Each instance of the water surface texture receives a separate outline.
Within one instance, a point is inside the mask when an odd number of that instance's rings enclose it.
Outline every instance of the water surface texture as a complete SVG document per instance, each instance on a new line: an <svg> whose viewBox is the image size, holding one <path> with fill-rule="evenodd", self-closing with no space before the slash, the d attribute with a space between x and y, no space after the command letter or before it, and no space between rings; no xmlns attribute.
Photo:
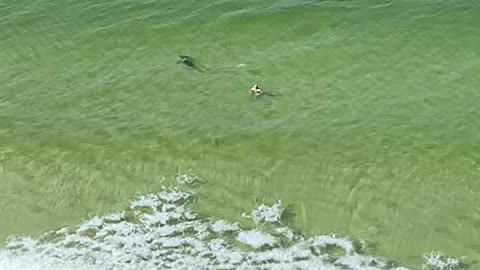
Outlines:
<svg viewBox="0 0 480 270"><path fill-rule="evenodd" d="M116 213L127 206L138 193L148 196L159 191L159 183L180 172L190 171L206 180L199 188L200 199L191 205L200 215L249 227L239 216L265 203L282 202L286 222L307 240L334 234L366 242L365 254L418 270L432 251L463 259L469 269L479 268L480 240L480 78L480 4L476 1L431 0L365 1L306 1L292 0L262 1L193 0L83 1L24 1L2 0L0 6L0 238L3 243L11 235L31 236L35 240L42 233L80 224L93 215ZM192 55L206 71L202 73L176 63L180 54ZM247 94L252 84L259 84L268 94L255 99Z"/></svg>

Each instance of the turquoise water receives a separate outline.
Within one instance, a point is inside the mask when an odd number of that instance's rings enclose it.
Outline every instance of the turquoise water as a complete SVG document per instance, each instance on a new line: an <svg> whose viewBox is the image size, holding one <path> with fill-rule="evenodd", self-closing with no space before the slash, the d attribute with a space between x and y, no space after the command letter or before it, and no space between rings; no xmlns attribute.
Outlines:
<svg viewBox="0 0 480 270"><path fill-rule="evenodd" d="M242 212L254 210L262 201L281 200L290 214L287 222L307 237L332 233L367 241L369 255L381 257L415 269L425 263L424 254L436 251L465 260L470 268L478 261L480 220L479 195L479 113L478 98L480 62L477 46L480 40L480 4L472 1L211 1L116 1L88 1L4 1L0 3L0 177L0 239L17 234L35 237L40 233L78 224L90 215L118 212L137 194L158 193L160 180L180 171L190 170L207 181L201 188L202 198L191 207L204 216L236 222ZM201 73L175 63L181 53L193 56L208 72ZM256 83L275 96L250 97L247 90Z"/></svg>

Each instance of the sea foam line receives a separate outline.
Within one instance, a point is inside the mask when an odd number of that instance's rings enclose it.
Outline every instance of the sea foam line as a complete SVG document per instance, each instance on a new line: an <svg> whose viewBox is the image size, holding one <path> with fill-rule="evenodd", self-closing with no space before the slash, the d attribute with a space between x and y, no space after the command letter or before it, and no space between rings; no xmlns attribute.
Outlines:
<svg viewBox="0 0 480 270"><path fill-rule="evenodd" d="M280 222L283 210L281 201L270 206L262 204L249 213L243 213L243 217L251 219L257 226L253 228L241 228L238 224L216 219L201 219L188 207L195 193L191 186L199 181L198 176L182 175L177 178L178 187L169 188L163 187L160 193L141 195L131 202L129 207L122 212L93 217L72 228L64 228L46 233L37 238L27 237L11 237L0 251L0 269L11 270L23 269L27 270L48 269L56 270L111 269L258 269L299 269L408 270L379 258L360 254L362 250L349 239L332 235L317 236L305 239ZM437 254L433 253L425 257L424 269L452 270L459 269L459 261L451 258L444 258ZM182 191L179 187L190 187L190 191Z"/></svg>

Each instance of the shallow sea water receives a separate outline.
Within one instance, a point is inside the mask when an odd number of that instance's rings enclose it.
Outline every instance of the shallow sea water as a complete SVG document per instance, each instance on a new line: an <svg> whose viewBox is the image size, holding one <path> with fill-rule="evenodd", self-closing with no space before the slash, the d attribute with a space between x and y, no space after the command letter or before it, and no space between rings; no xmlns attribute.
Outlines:
<svg viewBox="0 0 480 270"><path fill-rule="evenodd" d="M239 229L226 237L214 234L223 252L236 257L247 270L259 255L275 262L264 247L240 252L237 241L268 232L276 252L291 254L291 263L301 257L329 268L345 260L358 260L357 267L373 258L394 263L376 267L403 266L418 270L439 254L464 261L464 269L477 267L480 253L479 150L479 53L480 6L476 1L219 1L133 1L7 1L0 2L0 237L5 242L0 261L8 268L28 262L27 258L62 267L82 267L97 250L122 253L118 245L94 237L102 229L94 227L92 234L73 231L52 239L42 233L89 224L90 217L119 212L138 194L156 197L161 182L177 185L170 179L179 172L190 171L204 179L191 211L202 218L189 220L211 227L210 222L223 220L228 224L238 223ZM280 200L285 224L275 228L291 228L299 238L287 243L271 231L256 230L255 222L240 215L263 205L270 207ZM131 235L121 229L113 233L136 238L148 249L147 232L170 229L121 218L113 223L144 229ZM193 56L207 70L204 74L175 63L181 53ZM255 82L270 94L253 100L248 94L248 90ZM162 262L172 260L159 253L183 254L171 249L158 248L151 251ZM214 267L216 254L197 258L207 267ZM206 252L209 241L193 237L204 245L194 252ZM325 251L320 241L333 241L335 248ZM74 253L69 261L53 258L70 251ZM15 254L8 246L32 246ZM69 238L82 243L70 250ZM121 266L125 253L111 262ZM115 266L91 263L102 270ZM15 234L27 239L6 241ZM130 252L141 254L133 245ZM300 249L295 256L292 246Z"/></svg>

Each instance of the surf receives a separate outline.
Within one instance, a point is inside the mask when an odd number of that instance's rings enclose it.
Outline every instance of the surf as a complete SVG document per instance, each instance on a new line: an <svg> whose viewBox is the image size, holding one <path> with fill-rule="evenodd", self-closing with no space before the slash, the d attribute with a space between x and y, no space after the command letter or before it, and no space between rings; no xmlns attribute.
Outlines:
<svg viewBox="0 0 480 270"><path fill-rule="evenodd" d="M232 222L212 217L203 217L190 208L197 198L200 178L194 175L178 175L176 179L176 186L162 187L161 192L139 195L122 211L89 218L77 225L47 232L38 237L10 237L0 252L0 269L24 269L28 270L47 269L69 270L98 269L279 269L319 269L332 270L336 269L365 270L409 270L387 259L364 254L366 244L360 240L355 240L333 234L306 237L291 227L282 219L284 208L280 201L270 205L261 203L256 209L238 215L252 222L252 227L241 227L238 222ZM425 254L424 269L447 270L459 269L460 261L437 253Z"/></svg>

